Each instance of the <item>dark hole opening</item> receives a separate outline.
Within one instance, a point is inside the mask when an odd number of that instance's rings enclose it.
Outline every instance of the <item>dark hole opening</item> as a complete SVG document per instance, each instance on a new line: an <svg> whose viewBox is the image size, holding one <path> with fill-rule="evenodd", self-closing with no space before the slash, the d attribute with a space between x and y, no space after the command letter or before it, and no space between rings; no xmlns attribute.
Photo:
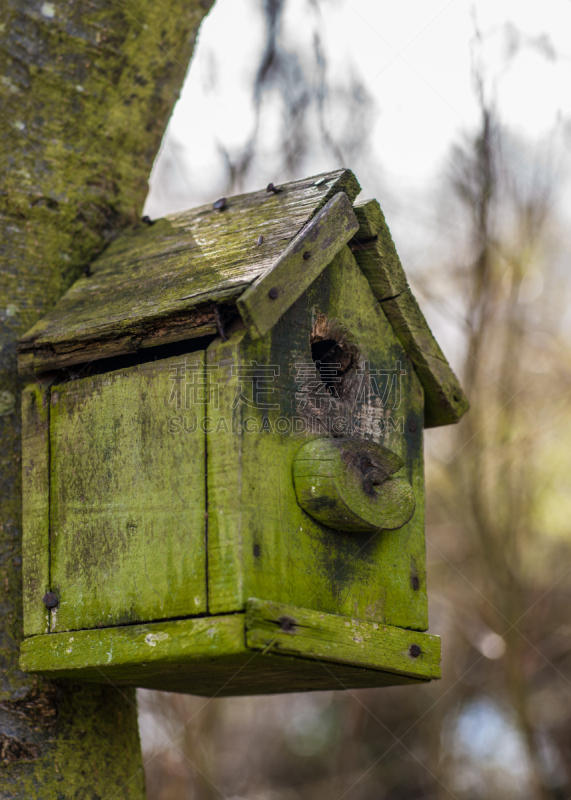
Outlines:
<svg viewBox="0 0 571 800"><path fill-rule="evenodd" d="M352 363L352 358L351 353L346 350L339 343L332 339L314 341L311 345L312 358L319 372L321 380L332 395L338 392L340 379L349 369Z"/></svg>

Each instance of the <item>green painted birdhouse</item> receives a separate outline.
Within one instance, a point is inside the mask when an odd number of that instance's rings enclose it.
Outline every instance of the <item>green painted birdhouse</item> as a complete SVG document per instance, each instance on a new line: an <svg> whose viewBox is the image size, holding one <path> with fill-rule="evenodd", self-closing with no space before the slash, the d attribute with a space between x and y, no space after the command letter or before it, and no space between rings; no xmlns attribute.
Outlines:
<svg viewBox="0 0 571 800"><path fill-rule="evenodd" d="M23 397L24 597L25 629L21 668L46 675L216 696L415 683L439 677L440 642L427 632L424 523L423 428L457 422L468 404L412 295L377 201L353 204L360 188L352 172L342 170L172 215L119 236L56 305L19 343L21 372L36 377Z"/></svg>

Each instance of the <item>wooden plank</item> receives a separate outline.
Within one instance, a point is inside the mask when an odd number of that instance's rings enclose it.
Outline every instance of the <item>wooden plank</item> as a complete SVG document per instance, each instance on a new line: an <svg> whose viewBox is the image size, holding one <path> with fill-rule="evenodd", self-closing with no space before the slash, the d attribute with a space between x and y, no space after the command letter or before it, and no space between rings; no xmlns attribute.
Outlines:
<svg viewBox="0 0 571 800"><path fill-rule="evenodd" d="M49 513L49 392L36 385L25 387L22 396L22 499L23 521L23 586L24 632L26 636L47 633L49 629L49 614L42 601L44 594L50 590Z"/></svg>
<svg viewBox="0 0 571 800"><path fill-rule="evenodd" d="M359 224L359 228L350 246L354 256L370 284L376 298L381 301L393 296L408 288L408 283L382 210L377 200L369 200L354 204L354 210Z"/></svg>
<svg viewBox="0 0 571 800"><path fill-rule="evenodd" d="M107 666L123 669L123 679L135 674L130 671L142 666L152 671L154 666L159 664L163 667L210 659L217 656L238 654L245 651L243 615L218 616L174 621L166 621L141 625L130 625L53 634L24 640L21 650L20 666L24 671L50 673L64 671L68 674L97 676L94 672Z"/></svg>
<svg viewBox="0 0 571 800"><path fill-rule="evenodd" d="M329 662L338 662L388 671L416 678L437 679L441 677L440 662L441 655L440 638L432 635L405 630L372 622L325 614L288 605L250 599L246 606L246 642L248 647L268 652L310 657Z"/></svg>
<svg viewBox="0 0 571 800"><path fill-rule="evenodd" d="M205 531L205 435L201 427L205 406L199 403L193 410L194 434L184 435L181 423L173 426L171 420L190 413L184 409L188 391L200 391L204 357L203 351L73 381L51 388L51 586L59 599L59 606L52 611L51 631L73 630L205 613L207 609Z"/></svg>
<svg viewBox="0 0 571 800"><path fill-rule="evenodd" d="M52 310L21 339L19 345L19 370L41 371L126 352L139 348L215 332L214 304L235 304L236 299L251 283L272 266L289 242L336 193L345 192L353 202L361 188L351 170L344 169L280 186L277 194L264 190L230 198L222 212L209 205L170 215L150 226L142 225L130 232L121 234L91 266L92 274L77 281Z"/></svg>
<svg viewBox="0 0 571 800"><path fill-rule="evenodd" d="M248 334L242 323L237 330L231 332L226 343L217 338L206 350L207 367L217 370L219 394L218 407L208 409L214 422L207 436L208 549L208 600L210 613L221 613L244 609L244 577L242 546L242 458L243 446L239 405L233 406L241 391L238 373L241 362L240 351L243 341Z"/></svg>
<svg viewBox="0 0 571 800"><path fill-rule="evenodd" d="M356 204L355 211L360 227L351 245L353 253L398 337L414 364L425 391L425 428L457 423L468 409L469 404L457 379L434 337L410 289L393 241L380 206L376 199Z"/></svg>
<svg viewBox="0 0 571 800"><path fill-rule="evenodd" d="M420 675L418 665L414 676L348 664L324 660L317 654L327 643L323 637L307 637L307 658L260 650L256 641L253 650L246 645L246 636L266 636L263 619L256 619L254 631L246 633L245 614L228 615L44 635L25 639L21 646L20 669L49 677L121 685L129 685L208 696L254 695L284 692L385 686L426 682L426 675ZM426 666L429 656L432 664L436 647L432 641L436 637L403 632L418 641L423 652L417 660ZM332 640L347 639L345 621L339 617L331 617L328 624L338 629ZM389 632L392 644L368 646L369 653L394 652L397 634ZM393 655L391 663L400 668L398 657ZM436 669L431 668L430 676L435 676ZM349 657L356 658L352 650Z"/></svg>
<svg viewBox="0 0 571 800"><path fill-rule="evenodd" d="M455 375L436 341L412 292L408 289L395 297L382 302L382 307L396 334L408 353L422 382L425 394L425 428L457 423L469 409L469 403Z"/></svg>
<svg viewBox="0 0 571 800"><path fill-rule="evenodd" d="M231 332L227 343L217 339L206 349L209 366L218 366L219 408L209 413L213 419L208 439L209 555L209 613L225 613L243 609L249 596L413 629L427 628L427 603L425 577L423 437L423 392L418 376L351 253L346 245L321 275L264 337L253 341L243 328ZM306 513L297 501L293 479L293 461L303 443L330 435L336 418L345 422L349 434L383 444L404 460L403 473L413 489L416 508L411 520L398 530L379 533L344 533L330 530ZM305 364L315 374L311 345L312 339L338 338L352 358L337 409L329 409L330 394L321 395L325 408L318 412L302 407ZM274 391L267 394L259 383L258 407L252 407L253 380L256 376Z"/></svg>
<svg viewBox="0 0 571 800"><path fill-rule="evenodd" d="M348 197L344 192L338 192L291 242L272 267L262 275L242 294L237 303L238 309L252 336L256 338L265 335L291 306L321 273L340 249L356 232L359 226Z"/></svg>

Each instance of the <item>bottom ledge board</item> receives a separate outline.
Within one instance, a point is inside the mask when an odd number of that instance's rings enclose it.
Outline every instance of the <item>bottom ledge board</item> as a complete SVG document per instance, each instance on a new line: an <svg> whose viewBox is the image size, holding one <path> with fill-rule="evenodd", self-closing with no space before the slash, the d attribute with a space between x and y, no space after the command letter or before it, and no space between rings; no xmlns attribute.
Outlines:
<svg viewBox="0 0 571 800"><path fill-rule="evenodd" d="M231 696L332 689L360 688L419 683L440 677L440 639L436 636L255 599L247 601L245 612L218 616L34 636L22 642L20 665L24 671L38 673L51 677L126 685L208 696Z"/></svg>

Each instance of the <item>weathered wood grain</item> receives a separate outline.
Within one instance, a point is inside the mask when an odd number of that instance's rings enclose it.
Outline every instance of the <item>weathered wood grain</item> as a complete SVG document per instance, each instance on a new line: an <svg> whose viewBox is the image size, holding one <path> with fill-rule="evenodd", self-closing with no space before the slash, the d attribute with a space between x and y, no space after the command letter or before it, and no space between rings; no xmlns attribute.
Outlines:
<svg viewBox="0 0 571 800"><path fill-rule="evenodd" d="M303 509L322 524L340 531L360 531L392 530L400 528L408 522L414 513L415 501L411 486L403 477L393 476L403 467L404 461L393 452L376 443L357 439L336 438L332 439L327 437L308 442L296 453L293 466L293 476L297 499Z"/></svg>
<svg viewBox="0 0 571 800"><path fill-rule="evenodd" d="M354 209L360 227L351 245L352 252L362 270L369 282L376 298L381 301L393 296L408 288L408 283L382 210L377 200L370 200L356 203Z"/></svg>
<svg viewBox="0 0 571 800"><path fill-rule="evenodd" d="M49 630L48 612L41 599L50 587L49 508L49 393L37 385L26 387L22 394L22 471L23 475L22 498L23 524L23 594L24 634L28 636L45 633Z"/></svg>
<svg viewBox="0 0 571 800"><path fill-rule="evenodd" d="M360 227L351 246L353 253L404 348L414 364L424 389L425 397L425 427L434 427L458 422L470 406L458 381L434 337L410 289L393 241L380 206L375 199L355 205L355 211Z"/></svg>
<svg viewBox="0 0 571 800"><path fill-rule="evenodd" d="M358 224L349 199L344 192L338 192L313 218L290 243L271 268L262 274L240 297L237 302L238 309L249 330L252 337L257 338L268 332L281 317L321 273L340 249L358 231Z"/></svg>
<svg viewBox="0 0 571 800"><path fill-rule="evenodd" d="M51 585L59 600L59 606L51 612L51 631L73 630L203 613L207 611L205 532L205 436L201 427L205 406L199 403L192 410L197 435L186 436L169 428L169 418L185 413L185 398L190 390L199 391L203 374L204 352L197 352L57 385L51 389Z"/></svg>
<svg viewBox="0 0 571 800"><path fill-rule="evenodd" d="M36 636L23 641L20 664L24 671L77 680L139 686L209 696L225 696L396 685L421 682L438 677L439 643L437 637L349 620L290 607L251 600L246 613ZM292 615L304 628L296 627L295 635L283 637L278 620ZM406 652L413 642L423 652L414 659Z"/></svg>
<svg viewBox="0 0 571 800"><path fill-rule="evenodd" d="M429 428L458 422L469 409L469 403L456 377L434 337L411 290L407 289L398 295L383 302L382 307L396 334L413 362L425 392L425 426Z"/></svg>
<svg viewBox="0 0 571 800"><path fill-rule="evenodd" d="M19 341L19 370L39 371L104 357L139 348L214 332L213 305L235 301L251 283L271 267L290 241L336 193L345 192L353 202L360 188L353 174L348 169L338 171L283 185L277 194L260 191L229 198L226 209L221 211L205 206L170 215L150 226L143 225L115 240L91 266L92 274L77 281L50 312ZM258 245L260 234L264 240Z"/></svg>
<svg viewBox="0 0 571 800"><path fill-rule="evenodd" d="M127 675L132 668L143 667L152 672L154 665L169 666L208 660L221 655L230 656L244 652L244 615L232 615L113 627L52 634L27 640L23 643L20 662L22 669L30 672L65 670L70 673L76 669L78 677L86 670L95 671L106 666L123 669Z"/></svg>
<svg viewBox="0 0 571 800"><path fill-rule="evenodd" d="M246 607L246 643L248 647L268 652L310 657L329 662L333 661L365 667L373 667L412 677L428 679L440 678L440 637L401 629L372 622L325 614L292 606L250 599Z"/></svg>
<svg viewBox="0 0 571 800"><path fill-rule="evenodd" d="M264 338L252 340L244 328L236 327L226 343L217 338L207 349L208 365L218 366L219 409L207 411L213 420L207 437L209 518L209 613L243 610L249 596L413 629L427 628L427 606L425 574L423 453L422 449L423 391L415 371L347 245ZM292 473L294 458L302 444L329 433L335 435L350 435L384 445L404 459L404 473L413 490L416 508L411 520L399 530L376 533L342 533L323 526L303 510L297 502ZM331 393L302 392L304 364L315 374L311 345L332 338L340 342L351 364L345 376L337 409L330 409ZM256 408L251 403L254 377L267 381ZM335 432L331 426L339 418L348 428ZM323 407L317 410L311 403L322 399Z"/></svg>

